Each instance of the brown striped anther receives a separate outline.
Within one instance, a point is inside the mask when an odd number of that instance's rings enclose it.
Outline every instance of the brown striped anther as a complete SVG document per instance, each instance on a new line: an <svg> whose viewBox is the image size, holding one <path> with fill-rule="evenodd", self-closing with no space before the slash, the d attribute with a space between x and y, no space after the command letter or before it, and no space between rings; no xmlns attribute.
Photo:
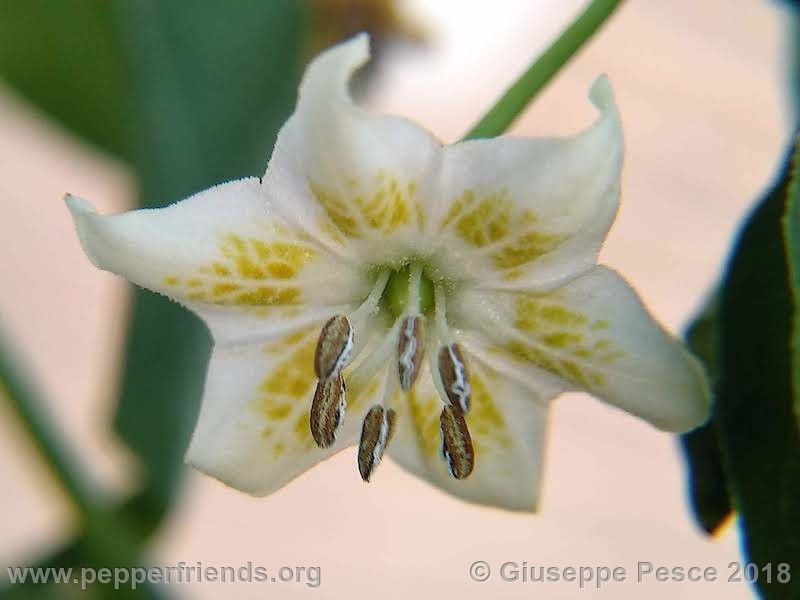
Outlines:
<svg viewBox="0 0 800 600"><path fill-rule="evenodd" d="M440 431L442 439L442 454L447 464L450 474L457 479L464 479L470 475L474 467L474 450L465 418L459 410L448 405L443 408L440 417Z"/></svg>
<svg viewBox="0 0 800 600"><path fill-rule="evenodd" d="M353 346L353 331L349 320L343 315L335 315L326 322L321 331L316 348L314 359L314 367L316 376L320 379L326 379L338 375L344 367Z"/></svg>
<svg viewBox="0 0 800 600"><path fill-rule="evenodd" d="M398 336L398 373L401 387L404 392L408 392L418 377L424 356L424 330L421 316L406 316L401 323Z"/></svg>
<svg viewBox="0 0 800 600"><path fill-rule="evenodd" d="M310 428L313 437L318 446L325 448L332 446L335 442L338 429L343 423L346 404L345 399L345 387L343 378L339 375L334 377L318 381L310 413Z"/></svg>
<svg viewBox="0 0 800 600"><path fill-rule="evenodd" d="M438 363L439 373L446 396L451 405L465 415L469 411L471 399L471 391L469 383L469 373L458 344L453 343L442 347L438 355Z"/></svg>
<svg viewBox="0 0 800 600"><path fill-rule="evenodd" d="M361 437L358 450L358 466L361 477L365 482L369 482L371 475L380 462L393 433L395 418L395 411L391 409L385 409L381 406L373 406L368 412L363 422Z"/></svg>

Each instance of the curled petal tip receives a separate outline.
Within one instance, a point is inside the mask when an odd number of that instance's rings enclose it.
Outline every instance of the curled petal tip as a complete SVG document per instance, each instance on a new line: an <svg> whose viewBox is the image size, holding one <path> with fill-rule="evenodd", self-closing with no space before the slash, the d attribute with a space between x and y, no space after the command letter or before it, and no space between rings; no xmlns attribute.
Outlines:
<svg viewBox="0 0 800 600"><path fill-rule="evenodd" d="M352 74L366 63L370 59L369 40L368 34L362 32L347 40L334 45L323 52L314 59L307 69L300 87L301 101L304 96L312 96L318 94L328 98L331 90L331 83L335 82L336 86L340 88L338 93L347 96L347 88Z"/></svg>
<svg viewBox="0 0 800 600"><path fill-rule="evenodd" d="M602 112L607 112L614 109L615 104L613 91L609 80L606 74L599 74L591 85L589 92L589 97L593 104Z"/></svg>
<svg viewBox="0 0 800 600"><path fill-rule="evenodd" d="M366 51L368 55L369 53L370 37L368 32L365 31L361 31L350 38L350 42L346 41L343 43L351 43L360 47L363 47Z"/></svg>

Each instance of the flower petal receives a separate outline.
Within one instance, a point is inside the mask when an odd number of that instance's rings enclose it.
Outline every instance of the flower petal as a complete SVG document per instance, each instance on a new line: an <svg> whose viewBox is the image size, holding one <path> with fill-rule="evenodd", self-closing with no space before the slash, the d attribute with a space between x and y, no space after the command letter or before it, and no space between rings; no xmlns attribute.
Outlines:
<svg viewBox="0 0 800 600"><path fill-rule="evenodd" d="M405 398L399 394L394 397L392 406L397 411L396 432L387 450L392 459L412 473L450 493L470 502L513 510L533 512L537 506L548 405L531 401L528 390L511 379L506 378L477 361L470 359L472 398L470 411L466 418L475 453L475 468L467 478L458 480L451 476L440 453L441 439L439 428L442 404L427 368Z"/></svg>
<svg viewBox="0 0 800 600"><path fill-rule="evenodd" d="M402 258L408 249L418 250L419 236L425 225L423 203L433 199L441 160L441 144L423 129L402 118L369 113L353 103L348 91L349 82L354 72L368 60L368 36L361 34L320 54L309 66L302 81L296 110L281 131L264 178L266 186L280 190L285 210L295 215L299 223L311 223L310 231L328 241L333 248L343 253L351 252L369 256L373 262L386 262Z"/></svg>
<svg viewBox="0 0 800 600"><path fill-rule="evenodd" d="M545 404L563 392L575 389L571 385L558 375L543 369L532 366L530 362L506 352L500 351L497 346L480 331L474 330L454 330L452 334L454 338L470 355L470 364L474 361L479 361L488 368L495 371L505 378L513 379L518 384L526 388L529 401Z"/></svg>
<svg viewBox="0 0 800 600"><path fill-rule="evenodd" d="M566 138L515 139L506 137L469 141L447 147L444 154L442 204L434 217L441 237L441 256L437 262L443 265L470 265L465 277L486 288L548 290L558 286L595 265L598 251L615 216L618 204L622 146L621 126L608 80L602 75L593 84L589 97L601 113L594 124L582 133Z"/></svg>
<svg viewBox="0 0 800 600"><path fill-rule="evenodd" d="M73 215L84 250L97 267L119 274L139 285L169 296L194 310L208 323L217 343L236 343L327 316L342 306L356 303L369 292L370 284L360 273L330 253L275 213L257 178L249 178L217 186L163 209L139 210L111 216L100 216L83 200L68 195L67 203Z"/></svg>
<svg viewBox="0 0 800 600"><path fill-rule="evenodd" d="M702 423L709 414L709 394L704 374L698 362L654 321L629 285L612 270L600 266L550 293L468 291L456 296L452 302L454 323L457 327L478 332L492 345L490 351L499 356L528 361L533 373L547 372L560 378L572 388L584 390L650 422L658 428L678 432L686 431Z"/></svg>
<svg viewBox="0 0 800 600"><path fill-rule="evenodd" d="M321 322L263 343L215 349L210 363L200 415L186 458L190 464L228 485L253 495L266 495L276 490L315 464L357 441L364 415L374 401L367 394L375 392L373 387L357 396L348 393L344 423L332 448L321 449L314 442L309 427L309 412L317 380L313 368L314 352Z"/></svg>

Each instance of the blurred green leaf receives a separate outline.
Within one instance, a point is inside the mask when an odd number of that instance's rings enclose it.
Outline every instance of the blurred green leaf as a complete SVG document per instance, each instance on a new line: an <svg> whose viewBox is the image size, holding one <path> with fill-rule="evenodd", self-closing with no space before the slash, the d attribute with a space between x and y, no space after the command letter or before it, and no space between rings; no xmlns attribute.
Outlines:
<svg viewBox="0 0 800 600"><path fill-rule="evenodd" d="M167 598L164 587L145 582L133 589L130 585L120 585L115 590L113 582L106 584L97 581L86 585L84 589L73 581L67 584L50 582L46 583L34 583L29 579L24 583L12 584L4 572L0 587L0 600L51 600L51 598L85 600L125 599L134 600L159 600ZM31 566L32 568L53 569L72 569L70 576L80 582L82 569L92 569L94 573L103 568L109 568L113 574L115 568L120 567L102 557L98 557L87 537L81 535L69 543L55 550L44 559ZM87 571L87 580L91 577Z"/></svg>
<svg viewBox="0 0 800 600"><path fill-rule="evenodd" d="M715 421L712 416L708 423L680 437L681 443L687 464L690 499L694 516L699 525L709 534L715 533L732 511L731 501L723 463L723 458L717 437ZM715 296L687 329L686 338L688 345L693 352L704 364L713 396L717 397L718 373L718 353L716 327L716 322L718 311L718 302Z"/></svg>
<svg viewBox="0 0 800 600"><path fill-rule="evenodd" d="M0 0L0 75L20 93L76 134L105 150L124 159L128 159L134 124L127 118L131 110L130 84L122 49L115 24L114 3L106 0L25 0Z"/></svg>
<svg viewBox="0 0 800 600"><path fill-rule="evenodd" d="M142 521L140 497L134 496L87 524L72 540L52 550L44 557L31 566L37 568L71 568L79 577L81 568L99 569L104 567L112 569L127 566L141 566L145 543L154 531L152 521ZM68 598L72 597L82 599L129 598L137 600L156 600L168 597L166 588L146 582L135 589L114 590L112 585L96 583L83 590L78 586L34 584L30 581L24 584L11 584L5 572L0 574L0 599Z"/></svg>
<svg viewBox="0 0 800 600"><path fill-rule="evenodd" d="M791 182L789 188L786 209L783 222L788 266L792 293L793 310L791 346L793 351L792 356L792 371L794 395L793 405L795 417L800 424L800 182L798 178L798 167L800 167L800 152L798 152L798 142L796 137L795 144L795 149L792 159Z"/></svg>
<svg viewBox="0 0 800 600"><path fill-rule="evenodd" d="M787 203L791 160L787 159L776 184L747 219L738 237L721 290L718 322L720 378L714 418L744 536L745 551L749 559L761 568L771 563L773 568L772 582L768 584L764 572L759 572L758 587L766 599L800 598L800 579L795 572L788 583L779 583L775 576L777 565L786 563L796 570L800 564L800 440L793 408L791 341L793 317L793 308L783 230L783 217Z"/></svg>

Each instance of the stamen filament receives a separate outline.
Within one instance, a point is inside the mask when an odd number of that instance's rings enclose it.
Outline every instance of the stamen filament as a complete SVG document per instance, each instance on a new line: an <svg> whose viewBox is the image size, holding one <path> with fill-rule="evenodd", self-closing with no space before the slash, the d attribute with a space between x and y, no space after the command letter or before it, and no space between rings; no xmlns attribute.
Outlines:
<svg viewBox="0 0 800 600"><path fill-rule="evenodd" d="M379 304L391 274L389 270L384 270L378 277L370 293L358 308L350 314L350 321L358 321L374 314L378 311Z"/></svg>
<svg viewBox="0 0 800 600"><path fill-rule="evenodd" d="M358 394L363 388L375 375L378 371L387 361L395 350L395 341L400 326L401 320L397 319L378 347L349 373L347 377L348 383L354 394Z"/></svg>
<svg viewBox="0 0 800 600"><path fill-rule="evenodd" d="M385 409L389 409L391 405L391 400L395 390L395 386L397 385L397 381L392 375L390 371L387 376L383 394L382 395L380 403Z"/></svg>
<svg viewBox="0 0 800 600"><path fill-rule="evenodd" d="M433 356L429 356L429 365L437 391L442 399L465 415L469 411L471 396L468 368L458 344L454 342L450 333L446 318L445 294L441 285L437 285L435 289L435 328L441 345L436 355L435 363Z"/></svg>
<svg viewBox="0 0 800 600"><path fill-rule="evenodd" d="M447 345L450 341L449 329L447 325L446 316L445 294L442 285L436 285L434 289L434 304L435 308L434 317L435 329L431 334L430 347L434 348L440 345ZM437 359L438 354L431 351L428 355L428 364L434 385L441 400L444 406L447 402L447 397L439 370Z"/></svg>
<svg viewBox="0 0 800 600"><path fill-rule="evenodd" d="M420 299L420 290L422 274L422 266L418 264L414 264L411 268L409 274L409 280L408 299L405 312L409 315L415 315L420 314L421 310Z"/></svg>
<svg viewBox="0 0 800 600"><path fill-rule="evenodd" d="M446 317L446 300L444 290L442 284L436 284L434 291L434 304L435 306L434 317L436 329L440 342L444 345L448 344L452 342Z"/></svg>
<svg viewBox="0 0 800 600"><path fill-rule="evenodd" d="M378 278L371 292L359 308L350 313L350 318L342 314L336 314L327 321L321 330L314 356L314 368L318 381L310 412L309 423L312 435L317 445L324 448L329 447L335 443L336 433L343 423L346 404L344 379L341 374L346 365L351 360L354 349L356 354L363 348L364 342L360 342L357 348L353 324L358 323L360 328L361 322L377 311L380 299L389 279L389 272L382 272Z"/></svg>
<svg viewBox="0 0 800 600"><path fill-rule="evenodd" d="M380 301L390 278L391 272L385 269L378 277L369 295L362 303L359 307L349 314L349 319L354 329L362 335L355 335L354 346L351 353L350 362L359 355L370 339L362 333L368 329L366 326L369 319L379 311Z"/></svg>
<svg viewBox="0 0 800 600"><path fill-rule="evenodd" d="M435 388L439 397L441 404L440 408L447 404L447 394L446 394L439 370L437 357L439 353L433 352L429 352L427 356L428 366L432 379ZM429 346L432 348L436 348L438 344L437 341L444 344L445 342L441 340L441 337L438 333L438 326L436 331L431 333Z"/></svg>

